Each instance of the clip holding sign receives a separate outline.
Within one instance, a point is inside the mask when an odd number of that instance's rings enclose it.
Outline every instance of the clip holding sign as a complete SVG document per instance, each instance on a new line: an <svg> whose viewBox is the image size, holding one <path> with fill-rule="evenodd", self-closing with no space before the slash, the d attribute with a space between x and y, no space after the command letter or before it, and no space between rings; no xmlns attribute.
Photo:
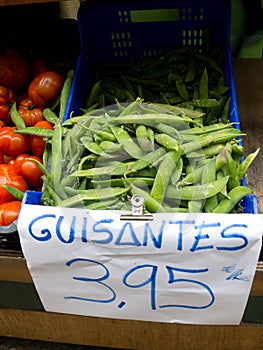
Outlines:
<svg viewBox="0 0 263 350"><path fill-rule="evenodd" d="M136 194L132 196L131 201L132 206L132 210L130 214L123 214L120 216L120 220L153 220L153 215L151 214L144 214L144 198L143 196L139 194Z"/></svg>

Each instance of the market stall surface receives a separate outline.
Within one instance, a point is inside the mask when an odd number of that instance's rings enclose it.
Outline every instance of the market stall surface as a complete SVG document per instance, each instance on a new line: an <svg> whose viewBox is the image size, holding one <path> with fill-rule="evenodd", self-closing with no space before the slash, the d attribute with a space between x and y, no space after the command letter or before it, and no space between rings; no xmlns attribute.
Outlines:
<svg viewBox="0 0 263 350"><path fill-rule="evenodd" d="M113 348L109 348L80 345L68 344L57 343L40 341L23 339L3 337L0 337L0 350L114 350Z"/></svg>

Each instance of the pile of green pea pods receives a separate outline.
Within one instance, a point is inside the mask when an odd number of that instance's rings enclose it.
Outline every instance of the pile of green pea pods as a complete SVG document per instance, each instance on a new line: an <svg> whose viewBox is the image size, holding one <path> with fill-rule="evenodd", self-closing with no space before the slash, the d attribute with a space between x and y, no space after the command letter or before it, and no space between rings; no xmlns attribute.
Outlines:
<svg viewBox="0 0 263 350"><path fill-rule="evenodd" d="M203 120L207 116L202 111L164 104L146 103L139 97L133 103L121 103L84 113L83 115L71 118L62 124L56 124L51 141L51 171L45 173L44 180L45 185L42 196L42 204L49 205L104 210L131 210L130 198L135 194L141 194L144 198L145 211L150 213L163 212L200 212L219 213L242 212L241 199L252 192L250 188L240 183L259 150L249 155L241 162L244 152L239 138L245 135L233 123L218 122L203 126Z"/></svg>
<svg viewBox="0 0 263 350"><path fill-rule="evenodd" d="M60 112L58 117L51 111L46 110L46 116L54 120L54 130L48 134L47 145L42 164L44 186L41 201L45 205L105 210L131 210L131 199L134 194L141 194L144 198L145 213L166 212L243 213L242 199L253 192L243 181L248 169L258 154L259 149L245 157L241 139L245 135L240 129L238 123L230 123L229 118L230 97L221 65L222 57L220 50L208 53L193 51L188 48L178 48L169 52L154 55L133 64L107 65L97 72L97 79L87 97L87 102L82 115L71 117L66 121L62 122L63 113L72 79L72 74L64 85L61 101Z"/></svg>

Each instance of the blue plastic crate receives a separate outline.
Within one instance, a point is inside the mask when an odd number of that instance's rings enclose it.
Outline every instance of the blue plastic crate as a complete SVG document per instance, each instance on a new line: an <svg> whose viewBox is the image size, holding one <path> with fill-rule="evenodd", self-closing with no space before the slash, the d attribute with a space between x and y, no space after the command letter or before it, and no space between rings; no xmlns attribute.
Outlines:
<svg viewBox="0 0 263 350"><path fill-rule="evenodd" d="M230 88L231 103L230 110L230 121L239 122L235 86L233 76L232 57L230 46L231 16L231 0L181 0L171 1L120 2L83 2L79 8L78 19L80 42L80 51L64 119L68 119L70 115L79 115L81 112L80 108L85 107L86 99L96 79L96 73L103 64L135 62L149 56L178 47L190 47L200 50L206 48L207 42L206 36L208 29L212 29L213 36L211 40L213 47L221 47L224 55L223 67L227 84Z"/></svg>

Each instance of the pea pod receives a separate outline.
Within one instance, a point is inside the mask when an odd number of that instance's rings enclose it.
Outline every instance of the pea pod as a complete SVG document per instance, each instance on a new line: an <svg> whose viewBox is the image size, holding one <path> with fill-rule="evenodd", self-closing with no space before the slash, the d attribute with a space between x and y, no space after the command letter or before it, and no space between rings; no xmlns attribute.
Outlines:
<svg viewBox="0 0 263 350"><path fill-rule="evenodd" d="M155 137L156 141L161 145L169 150L173 150L179 152L181 152L181 149L179 144L177 140L166 134L162 134L164 133L160 134L156 134Z"/></svg>
<svg viewBox="0 0 263 350"><path fill-rule="evenodd" d="M129 115L122 117L117 117L109 121L110 124L141 124L151 126L158 123L164 123L170 125L174 125L179 126L183 126L185 129L187 124L194 122L191 118L187 117L181 117L176 115L162 114L144 114L140 115L134 114L136 115Z"/></svg>
<svg viewBox="0 0 263 350"><path fill-rule="evenodd" d="M139 194L143 196L144 200L144 204L147 210L152 213L163 212L163 213L166 212L166 209L146 191L143 190L133 184L131 184L131 188L130 191L131 195L134 195Z"/></svg>
<svg viewBox="0 0 263 350"><path fill-rule="evenodd" d="M234 188L228 193L226 198L222 199L220 203L218 205L213 211L213 213L230 213L233 208L246 196L252 193L252 191L249 187L245 186L238 186Z"/></svg>
<svg viewBox="0 0 263 350"><path fill-rule="evenodd" d="M235 187L239 186L240 183L238 177L238 170L237 165L235 161L232 157L230 153L231 152L226 152L226 157L227 161L226 165L229 177L228 186L229 190L233 189Z"/></svg>
<svg viewBox="0 0 263 350"><path fill-rule="evenodd" d="M243 160L238 167L238 179L241 180L246 174L248 170L248 169L257 156L260 150L260 148L258 148L255 152L251 153Z"/></svg>
<svg viewBox="0 0 263 350"><path fill-rule="evenodd" d="M215 158L212 158L207 162L203 172L202 175L202 183L210 183L216 180L216 175ZM206 199L205 203L204 204L204 211L210 213L208 212L212 212L218 204L218 199L217 194Z"/></svg>
<svg viewBox="0 0 263 350"><path fill-rule="evenodd" d="M135 142L129 134L124 128L116 126L111 126L112 131L118 141L122 146L125 151L131 156L136 159L139 159L143 157L144 153L142 150Z"/></svg>
<svg viewBox="0 0 263 350"><path fill-rule="evenodd" d="M117 187L113 187L111 188L106 188L88 189L78 193L77 195L66 199L60 202L59 205L62 207L73 207L85 201L93 201L104 200L121 196L128 192L129 188Z"/></svg>
<svg viewBox="0 0 263 350"><path fill-rule="evenodd" d="M209 92L208 79L208 75L206 67L205 68L201 76L200 82L199 85L199 98L200 100L204 100L209 98Z"/></svg>
<svg viewBox="0 0 263 350"><path fill-rule="evenodd" d="M53 124L56 124L58 122L58 118L55 112L50 108L45 108L43 111L43 115L45 119L49 122Z"/></svg>
<svg viewBox="0 0 263 350"><path fill-rule="evenodd" d="M17 200L22 201L24 194L25 193L16 188L10 185L0 185L1 188L3 188Z"/></svg>
<svg viewBox="0 0 263 350"><path fill-rule="evenodd" d="M145 125L141 124L140 124L136 126L136 134L137 140L139 144L143 151L147 152L151 150L152 148L152 144L150 140L149 140L147 128Z"/></svg>
<svg viewBox="0 0 263 350"><path fill-rule="evenodd" d="M119 145L121 144L106 140L100 142L99 146L104 152L109 153L113 153L118 152L122 149L122 145Z"/></svg>
<svg viewBox="0 0 263 350"><path fill-rule="evenodd" d="M17 109L16 100L12 105L10 109L10 116L13 123L20 129L24 129L26 126L26 125L23 119L19 113Z"/></svg>
<svg viewBox="0 0 263 350"><path fill-rule="evenodd" d="M187 186L176 188L178 187L169 185L167 189L166 196L168 198L174 198L184 200L199 200L208 198L213 196L220 192L223 189L227 182L229 177L227 175L224 179L216 180L208 184L195 185L191 186Z"/></svg>
<svg viewBox="0 0 263 350"><path fill-rule="evenodd" d="M15 132L23 134L35 135L38 136L50 138L53 136L53 130L36 127L24 127L26 128L17 129L13 131Z"/></svg>
<svg viewBox="0 0 263 350"><path fill-rule="evenodd" d="M178 161L181 155L179 152L171 151L169 151L169 152L165 154L164 158L160 164L150 193L152 197L158 201L160 203L162 203L167 189L168 184Z"/></svg>

